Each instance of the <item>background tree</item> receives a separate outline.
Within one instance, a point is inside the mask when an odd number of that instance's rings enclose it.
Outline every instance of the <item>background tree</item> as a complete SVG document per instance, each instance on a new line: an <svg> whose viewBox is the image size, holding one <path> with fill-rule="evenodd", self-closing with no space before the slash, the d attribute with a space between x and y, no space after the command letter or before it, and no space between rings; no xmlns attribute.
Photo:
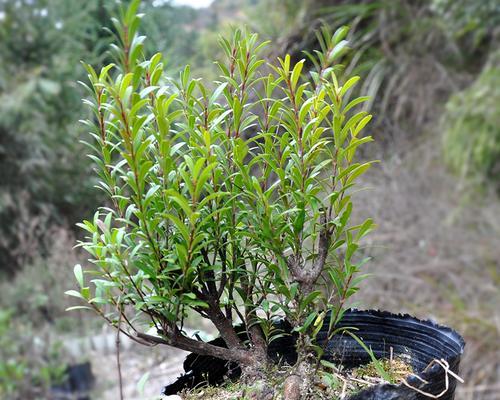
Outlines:
<svg viewBox="0 0 500 400"><path fill-rule="evenodd" d="M82 155L82 146L78 140L81 130L74 122L74 118L81 114L80 92L75 83L80 57L86 56L99 63L99 46L106 41L101 29L101 19L107 15L101 1L89 1L82 5L75 2L52 0L35 1L1 2L3 16L0 26L0 55L2 62L0 69L0 167L0 218L2 229L0 236L0 269L12 272L18 269L40 252L47 252L47 233L52 225L64 225L87 211L88 204L96 201L92 187L95 183L89 176L89 162ZM75 178L81 184L75 185Z"/></svg>

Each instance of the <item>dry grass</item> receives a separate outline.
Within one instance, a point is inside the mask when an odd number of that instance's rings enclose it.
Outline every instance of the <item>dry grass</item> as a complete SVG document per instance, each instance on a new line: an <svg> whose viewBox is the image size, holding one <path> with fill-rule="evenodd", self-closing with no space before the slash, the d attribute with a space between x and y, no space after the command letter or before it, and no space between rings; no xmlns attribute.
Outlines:
<svg viewBox="0 0 500 400"><path fill-rule="evenodd" d="M236 384L229 384L219 387L207 387L200 389L194 390L190 392L186 392L181 394L181 398L184 400L228 400L241 399L243 395L245 389L242 385Z"/></svg>
<svg viewBox="0 0 500 400"><path fill-rule="evenodd" d="M400 357L397 357L393 359L384 359L379 361L382 367L389 375L392 382L397 383L404 380L414 372L412 367L408 362L408 361ZM378 375L375 364L372 362L370 363L359 367L353 370L350 376L361 381L379 383L381 378Z"/></svg>
<svg viewBox="0 0 500 400"><path fill-rule="evenodd" d="M500 299L499 282L500 238L500 203L497 195L484 190L475 193L447 173L442 166L439 139L427 138L418 143L392 144L380 157L385 161L367 176L365 183L373 189L358 194L358 210L360 214L373 216L380 227L370 236L366 251L374 258L369 267L374 277L366 281L359 297L366 307L386 309L395 312L409 312L421 318L432 318L453 327L463 334L467 343L461 367L461 375L467 383L458 386L456 400L490 400L498 398L500 375L500 351L499 347L500 317L498 310Z"/></svg>

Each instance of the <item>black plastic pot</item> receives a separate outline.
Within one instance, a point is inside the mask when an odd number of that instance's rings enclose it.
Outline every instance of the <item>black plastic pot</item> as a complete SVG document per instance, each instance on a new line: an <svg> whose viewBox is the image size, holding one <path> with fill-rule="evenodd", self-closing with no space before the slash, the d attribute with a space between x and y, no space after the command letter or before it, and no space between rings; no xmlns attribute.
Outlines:
<svg viewBox="0 0 500 400"><path fill-rule="evenodd" d="M338 327L354 327L358 330L354 333L363 341L366 346L370 347L377 358L390 358L392 348L393 355L406 355L412 365L413 369L418 375L413 375L407 378L406 384L393 385L389 384L379 385L364 390L349 398L351 400L424 400L442 394L438 399L445 400L453 400L457 380L452 375L445 372L445 367L454 373L458 373L460 359L464 349L465 343L462 337L452 329L436 324L431 321L422 321L408 315L399 315L378 311L366 311L350 310L344 316ZM370 362L370 357L367 353L349 334L335 336L326 346L326 359L343 365L349 369ZM321 331L317 339L320 343L325 341L325 333ZM439 360L441 364L434 361Z"/></svg>
<svg viewBox="0 0 500 400"><path fill-rule="evenodd" d="M94 377L91 368L90 362L67 366L66 373L66 379L62 383L51 388L51 400L63 400L67 399L80 400L90 400L90 393L94 385Z"/></svg>
<svg viewBox="0 0 500 400"><path fill-rule="evenodd" d="M366 346L370 347L377 358L406 355L416 374L407 378L406 383L397 385L385 384L371 387L351 396L349 400L424 400L440 395L440 400L453 400L456 382L453 376L445 372L445 368L457 374L465 343L461 336L452 329L438 325L430 321L422 321L408 315L399 315L378 311L370 311L348 310L338 327L351 327L356 328L355 334L362 339ZM192 388L204 382L214 385L220 384L228 377L235 379L242 373L237 365L213 357L199 356L192 354L185 359L184 368L186 373L173 383L165 388L165 394L175 394L186 388ZM347 368L353 368L371 361L369 354L348 334L338 335L326 343L326 330L328 320L325 320L324 329L318 335L318 342L326 348L325 359L342 365ZM274 359L285 359L291 364L296 358L294 344L295 338L291 335L273 341L268 354ZM211 342L217 345L223 345L223 341L219 338ZM281 321L282 327L286 329L287 325Z"/></svg>

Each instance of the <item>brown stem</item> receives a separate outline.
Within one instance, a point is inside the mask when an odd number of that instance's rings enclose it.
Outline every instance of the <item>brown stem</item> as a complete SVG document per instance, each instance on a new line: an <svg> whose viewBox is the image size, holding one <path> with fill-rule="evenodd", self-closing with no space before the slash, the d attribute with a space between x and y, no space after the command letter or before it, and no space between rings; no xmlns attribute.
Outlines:
<svg viewBox="0 0 500 400"><path fill-rule="evenodd" d="M217 301L209 301L209 308L207 311L207 313L229 348L234 348L243 349L244 347L241 341L235 331L233 326L231 322L224 314L221 310L219 305Z"/></svg>
<svg viewBox="0 0 500 400"><path fill-rule="evenodd" d="M97 99L97 104L98 120L100 136L102 143L103 152L101 152L104 165L104 171L107 176L108 184L110 190L111 200L116 211L123 219L123 214L119 205L116 199L117 193L115 183L113 179L111 167L108 164L104 154L104 150L107 146L106 131L106 124L104 114L102 107L102 101L103 89L98 89L96 93Z"/></svg>
<svg viewBox="0 0 500 400"><path fill-rule="evenodd" d="M115 342L116 348L116 357L118 376L119 382L119 386L120 400L123 400L123 385L121 368L120 357L120 331L122 319L122 312L119 308L119 315L118 328L116 332L116 338Z"/></svg>
<svg viewBox="0 0 500 400"><path fill-rule="evenodd" d="M320 276L324 268L328 254L330 245L330 239L331 233L326 224L327 222L326 211L323 211L321 218L323 227L320 233L318 245L318 256L316 259L311 265L305 266L301 256L295 254L285 258L288 266L294 278L300 285L303 295L307 296L312 290L316 282Z"/></svg>
<svg viewBox="0 0 500 400"><path fill-rule="evenodd" d="M137 335L139 338L155 344L164 344L201 355L211 356L230 361L235 361L245 365L251 365L256 362L255 358L250 350L237 348L226 348L213 345L212 344L196 340L187 337L178 332L174 332L166 338L154 336L139 332Z"/></svg>
<svg viewBox="0 0 500 400"><path fill-rule="evenodd" d="M124 127L125 137L125 147L130 147L129 150L133 165L129 166L132 170L134 176L135 184L137 188L136 197L137 195L137 201L136 203L140 212L140 220L144 226L144 232L147 240L158 262L159 267L162 268L162 256L159 248L157 248L151 234L150 234L145 216L145 211L143 202L142 193L139 177L138 175L136 154L134 148L134 142L130 128L128 119L126 115L125 109L121 100L117 97L117 101L120 109L122 121Z"/></svg>
<svg viewBox="0 0 500 400"><path fill-rule="evenodd" d="M253 323L252 318L255 317L255 310L252 310L250 314L249 312L246 316L252 325L249 328L247 325L247 331L252 344L257 354L261 360L267 362L268 357L267 352L267 344L264 336L262 331L258 325Z"/></svg>
<svg viewBox="0 0 500 400"><path fill-rule="evenodd" d="M229 348L234 348L243 349L245 348L242 342L238 336L232 324L232 322L221 310L219 301L215 296L202 292L194 287L192 291L200 300L204 301L208 304L208 308L204 310L208 318L215 326Z"/></svg>
<svg viewBox="0 0 500 400"><path fill-rule="evenodd" d="M130 72L129 57L130 50L129 35L129 29L127 25L125 25L124 28L124 44L123 42L124 48L124 63L125 73L126 73Z"/></svg>

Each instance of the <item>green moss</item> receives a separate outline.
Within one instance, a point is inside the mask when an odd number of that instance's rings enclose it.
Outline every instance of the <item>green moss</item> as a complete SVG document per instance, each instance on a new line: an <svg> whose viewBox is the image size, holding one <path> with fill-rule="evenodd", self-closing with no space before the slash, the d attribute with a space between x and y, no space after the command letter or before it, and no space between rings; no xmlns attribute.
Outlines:
<svg viewBox="0 0 500 400"><path fill-rule="evenodd" d="M378 374L376 365L372 362L351 370L345 370L332 364L330 368L322 365L318 371L312 364L304 373L303 381L312 382L303 397L312 400L329 400L341 398L345 395L350 395L360 391L371 385L386 383ZM228 382L218 387L202 387L181 393L182 400L231 400L235 399L242 400L269 398L276 400L283 400L285 379L295 370L291 367L274 367L265 374L265 380L254 382L248 385L242 381ZM398 384L414 371L406 358L397 357L391 360L387 359L378 360L391 379L391 383Z"/></svg>

